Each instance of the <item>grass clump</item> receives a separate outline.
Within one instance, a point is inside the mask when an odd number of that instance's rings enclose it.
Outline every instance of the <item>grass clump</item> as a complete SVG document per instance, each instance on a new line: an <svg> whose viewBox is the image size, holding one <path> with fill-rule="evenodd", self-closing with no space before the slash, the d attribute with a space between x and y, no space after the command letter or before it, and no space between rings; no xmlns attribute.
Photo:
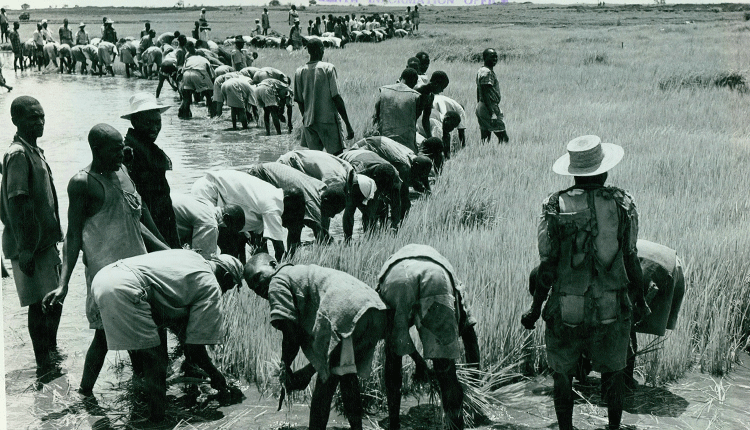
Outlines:
<svg viewBox="0 0 750 430"><path fill-rule="evenodd" d="M689 89L725 88L743 93L748 91L747 81L744 75L737 71L727 71L708 74L684 75L674 75L659 81L658 85L660 90L666 91L670 90Z"/></svg>
<svg viewBox="0 0 750 430"><path fill-rule="evenodd" d="M588 54L584 57L583 64L585 65L600 64L604 65L609 64L609 62L607 54L603 52L593 52Z"/></svg>

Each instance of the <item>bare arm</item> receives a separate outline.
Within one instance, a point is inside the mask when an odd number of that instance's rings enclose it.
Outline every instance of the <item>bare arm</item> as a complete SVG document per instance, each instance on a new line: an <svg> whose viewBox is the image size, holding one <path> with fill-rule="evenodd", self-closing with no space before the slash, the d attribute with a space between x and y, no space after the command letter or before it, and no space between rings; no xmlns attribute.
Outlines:
<svg viewBox="0 0 750 430"><path fill-rule="evenodd" d="M349 121L348 115L346 109L344 102L340 95L337 95L332 99L336 107L337 111L341 117L345 124L347 131L347 139L354 139L354 132Z"/></svg>

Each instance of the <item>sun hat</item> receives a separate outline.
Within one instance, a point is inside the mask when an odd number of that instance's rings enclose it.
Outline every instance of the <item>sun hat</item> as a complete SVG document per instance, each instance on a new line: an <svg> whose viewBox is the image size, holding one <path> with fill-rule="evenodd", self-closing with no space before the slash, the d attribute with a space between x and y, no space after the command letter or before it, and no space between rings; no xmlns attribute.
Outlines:
<svg viewBox="0 0 750 430"><path fill-rule="evenodd" d="M114 21L111 19L107 18L105 22L103 23L108 24L114 24Z"/></svg>
<svg viewBox="0 0 750 430"><path fill-rule="evenodd" d="M78 27L81 28L85 27L87 25L83 22L81 22Z"/></svg>
<svg viewBox="0 0 750 430"><path fill-rule="evenodd" d="M130 113L121 116L122 119L131 119L132 114L153 110L158 110L163 113L172 106L158 104L156 98L153 94L143 92L131 96L129 100L130 108Z"/></svg>
<svg viewBox="0 0 750 430"><path fill-rule="evenodd" d="M567 176L593 176L601 174L611 169L620 162L624 154L624 150L621 146L610 143L602 143L600 137L593 135L586 135L575 138L567 144L567 149L568 153L557 159L552 168L555 173Z"/></svg>
<svg viewBox="0 0 750 430"><path fill-rule="evenodd" d="M47 19L44 19L40 22L43 24L44 24L48 23Z"/></svg>
<svg viewBox="0 0 750 430"><path fill-rule="evenodd" d="M367 204L370 200L374 198L377 188L375 181L369 177L361 174L356 174L358 186L360 191L364 197L364 204Z"/></svg>

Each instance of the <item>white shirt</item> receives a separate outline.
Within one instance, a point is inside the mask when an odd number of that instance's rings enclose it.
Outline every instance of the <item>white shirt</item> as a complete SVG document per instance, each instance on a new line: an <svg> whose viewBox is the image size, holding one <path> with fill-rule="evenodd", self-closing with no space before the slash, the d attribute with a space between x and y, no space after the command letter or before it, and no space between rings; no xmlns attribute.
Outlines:
<svg viewBox="0 0 750 430"><path fill-rule="evenodd" d="M192 195L206 200L215 206L222 207L231 204L241 206L245 213L245 223L242 232L253 232L273 240L283 241L286 236L282 223L282 216L284 208L283 197L283 191L260 179L243 172L234 170L222 170L206 173L205 177L198 179L191 188Z"/></svg>

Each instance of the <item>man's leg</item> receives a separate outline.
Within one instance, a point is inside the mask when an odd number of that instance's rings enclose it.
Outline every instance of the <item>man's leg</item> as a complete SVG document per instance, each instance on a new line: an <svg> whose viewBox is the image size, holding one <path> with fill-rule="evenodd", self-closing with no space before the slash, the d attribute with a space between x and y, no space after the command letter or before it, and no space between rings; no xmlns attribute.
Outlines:
<svg viewBox="0 0 750 430"><path fill-rule="evenodd" d="M501 143L505 143L509 142L509 138L506 131L504 129L503 131L497 132L495 132L495 133L498 138L498 142Z"/></svg>
<svg viewBox="0 0 750 430"><path fill-rule="evenodd" d="M461 336L464 347L466 363L477 369L480 367L480 354L478 340L474 326L469 326L462 331Z"/></svg>
<svg viewBox="0 0 750 430"><path fill-rule="evenodd" d="M325 430L329 417L331 405L339 380L339 376L331 374L325 383L318 375L315 386L313 393L310 406L310 413L309 430Z"/></svg>
<svg viewBox="0 0 750 430"><path fill-rule="evenodd" d="M191 104L193 95L193 91L191 90L183 89L183 99L178 113L178 117L184 119L188 119L192 116L190 109Z"/></svg>
<svg viewBox="0 0 750 430"><path fill-rule="evenodd" d="M637 338L637 334L633 329L630 334L630 344L626 367L624 371L624 381L627 387L631 389L635 387L637 384L634 378L634 371L636 356L638 349Z"/></svg>
<svg viewBox="0 0 750 430"><path fill-rule="evenodd" d="M231 118L234 130L237 130L237 118L238 114L237 113L237 109L233 107L231 107Z"/></svg>
<svg viewBox="0 0 750 430"><path fill-rule="evenodd" d="M108 351L107 346L105 333L103 329L97 329L93 340L87 352L84 364L84 368L79 390L80 393L86 395L92 395L93 387L103 366Z"/></svg>
<svg viewBox="0 0 750 430"><path fill-rule="evenodd" d="M279 106L274 106L276 107L271 107L271 116L273 123L278 135L282 134L281 133L280 122L278 114Z"/></svg>
<svg viewBox="0 0 750 430"><path fill-rule="evenodd" d="M447 359L433 359L433 365L441 390L441 399L448 423L448 429L453 430L463 430L465 426L463 414L463 399L464 395L463 390L457 378L455 361Z"/></svg>
<svg viewBox="0 0 750 430"><path fill-rule="evenodd" d="M144 391L149 394L146 397L148 403L149 413L149 420L153 422L159 422L164 420L167 405L166 394L166 381L167 357L163 355L161 346L157 346L149 349L131 351L131 357L135 357L135 361L142 361L144 364L143 368L144 376Z"/></svg>
<svg viewBox="0 0 750 430"><path fill-rule="evenodd" d="M624 387L625 389L624 376L624 371L618 371L616 372L607 372L603 373L601 378L602 384L602 397L607 404L608 412L609 430L619 430L623 412L624 400Z"/></svg>
<svg viewBox="0 0 750 430"><path fill-rule="evenodd" d="M572 420L573 410L572 376L556 372L553 374L554 384L553 394L555 410L557 416L559 429L562 430L573 430Z"/></svg>
<svg viewBox="0 0 750 430"><path fill-rule="evenodd" d="M48 370L49 362L49 354L50 348L48 340L47 331L46 316L43 311L41 301L29 306L28 313L28 328L37 365L37 375L40 376Z"/></svg>
<svg viewBox="0 0 750 430"><path fill-rule="evenodd" d="M402 376L401 372L402 362L402 357L396 354L393 349L394 347L387 339L386 346L384 372L387 399L389 422L389 430L400 430L400 410L401 396ZM386 332L390 333L390 329Z"/></svg>
<svg viewBox="0 0 750 430"><path fill-rule="evenodd" d="M349 422L352 430L362 430L362 424L363 410L358 378L357 373L347 374L340 377L341 391L341 395L343 403L345 415Z"/></svg>
<svg viewBox="0 0 750 430"><path fill-rule="evenodd" d="M480 130L481 141L486 144L489 140L491 135L491 132L486 130Z"/></svg>

